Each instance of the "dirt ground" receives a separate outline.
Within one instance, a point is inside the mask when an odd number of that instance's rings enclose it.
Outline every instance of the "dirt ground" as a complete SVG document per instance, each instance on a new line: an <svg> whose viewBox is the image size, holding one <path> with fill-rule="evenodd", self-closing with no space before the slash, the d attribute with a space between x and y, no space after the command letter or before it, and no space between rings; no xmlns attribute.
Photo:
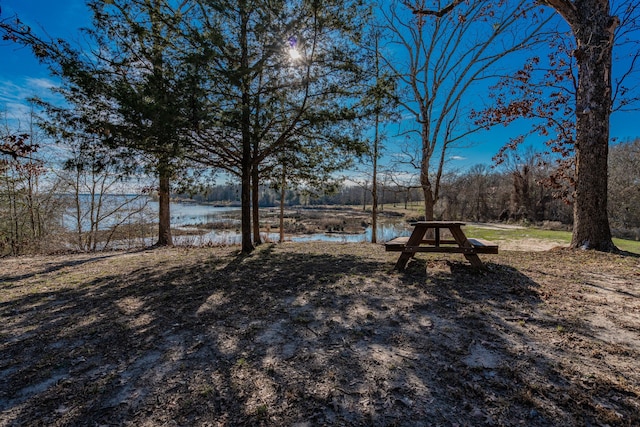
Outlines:
<svg viewBox="0 0 640 427"><path fill-rule="evenodd" d="M239 256L237 247L165 249L59 256L0 259L0 426L274 426L359 425L396 426L640 426L640 258L633 256L559 250L533 252L502 250L499 255L483 255L488 271L476 271L459 255L418 255L403 274L392 270L397 254L385 252L380 244L290 243L260 246L251 256Z"/></svg>
<svg viewBox="0 0 640 427"><path fill-rule="evenodd" d="M499 245L502 250L509 251L522 251L526 252L545 251L558 249L562 247L562 243L544 239L530 238L524 238L510 241L499 241Z"/></svg>

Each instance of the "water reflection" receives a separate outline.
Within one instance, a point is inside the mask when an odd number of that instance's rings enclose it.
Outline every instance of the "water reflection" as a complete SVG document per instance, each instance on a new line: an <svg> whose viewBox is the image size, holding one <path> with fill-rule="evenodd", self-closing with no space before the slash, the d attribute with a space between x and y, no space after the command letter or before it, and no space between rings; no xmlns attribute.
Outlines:
<svg viewBox="0 0 640 427"><path fill-rule="evenodd" d="M344 234L322 233L300 236L293 236L290 240L295 242L316 241L339 242L351 243L366 242L371 242L372 230L369 226L364 233L358 234ZM376 235L379 242L387 241L399 236L410 236L410 229L402 222L397 222L395 223L389 223L379 224Z"/></svg>
<svg viewBox="0 0 640 427"><path fill-rule="evenodd" d="M222 214L227 214L235 211L240 212L239 207L219 207L207 205L178 203L171 203L171 224L178 227L188 225L198 225L221 222L230 222L235 221ZM156 213L158 209L157 202L151 202L151 207ZM234 220L238 222L239 220Z"/></svg>
<svg viewBox="0 0 640 427"><path fill-rule="evenodd" d="M115 225L140 223L157 221L159 203L146 196L134 195L96 195L92 205L92 195L85 194L79 196L79 214L75 207L69 207L63 215L62 224L67 230L74 231L78 229L78 222L84 231L91 229L93 223L100 230L107 230ZM193 203L171 203L170 209L171 215L170 221L173 227L180 227L188 225L198 225L224 222L229 223L240 222L229 217L228 213L241 211L238 207L223 207ZM114 211L110 214L104 213Z"/></svg>
<svg viewBox="0 0 640 427"><path fill-rule="evenodd" d="M171 203L171 225L176 231L182 228L192 228L200 225L220 223L235 224L240 228L240 222L235 213L241 210L237 207L219 207L194 203ZM173 239L175 244L180 245L231 244L241 244L241 234L235 230L212 230L201 235L181 236L176 234ZM329 233L318 233L302 235L285 234L285 241L301 242L316 241L347 243L367 242L371 241L371 228L367 228L363 233L355 234ZM129 221L137 221L141 222L152 221L157 218L158 203L145 197L127 196L107 196L109 203L122 202L122 198L129 198L137 204L129 208L144 209L139 216L132 216ZM401 219L393 220L385 218L378 224L377 241L382 242L387 241L399 236L409 236L410 230L406 223ZM128 247L141 244L150 245L154 244L156 239L151 238L132 242L111 242L112 246ZM104 218L99 225L99 229L107 229L115 224L123 224L122 219L118 216ZM77 221L73 216L73 210L68 210L64 223L66 228L72 231L77 227ZM262 233L263 241L279 242L279 233ZM88 220L83 217L82 224L84 230L89 228Z"/></svg>
<svg viewBox="0 0 640 427"><path fill-rule="evenodd" d="M176 227L221 222L230 222L235 220L229 218L227 214L234 211L239 211L238 207L218 207L195 204L172 204L172 224ZM214 230L198 236L174 236L174 244L191 244L195 245L214 244L241 244L241 233L234 231ZM285 235L285 240L296 242L321 241L326 242L349 243L370 242L372 231L369 226L363 233L357 234L323 233L318 233L302 235ZM377 235L377 241L382 242L387 241L399 236L409 236L411 230L403 220L399 219L395 221L382 222L378 224ZM262 233L263 241L270 241L275 242L279 241L279 233Z"/></svg>
<svg viewBox="0 0 640 427"><path fill-rule="evenodd" d="M364 233L356 234L323 233L319 233L300 235L285 235L285 241L302 242L318 241L342 243L352 243L371 242L372 229L369 226ZM214 244L241 244L241 234L236 232L215 230L199 236L178 236L174 237L174 244L191 244L195 245ZM410 228L403 222L379 224L377 232L377 241L382 242L387 241L399 236L410 236ZM262 233L263 240L275 242L279 241L279 233Z"/></svg>

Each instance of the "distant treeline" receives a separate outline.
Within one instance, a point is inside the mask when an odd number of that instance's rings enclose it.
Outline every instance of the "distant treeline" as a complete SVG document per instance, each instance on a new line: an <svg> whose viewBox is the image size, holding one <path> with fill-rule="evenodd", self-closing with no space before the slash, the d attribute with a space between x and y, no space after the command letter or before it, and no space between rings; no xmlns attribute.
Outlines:
<svg viewBox="0 0 640 427"><path fill-rule="evenodd" d="M504 221L538 223L552 222L560 226L569 226L573 220L573 211L570 192L565 194L548 185L549 169L533 161L529 161L498 170L484 165L477 165L466 172L445 175L442 179L440 192L436 206L436 218L472 221ZM609 172L609 219L615 236L640 240L640 140L616 144L611 147ZM286 193L285 202L286 206L345 205L361 206L364 210L372 203L371 182L358 185L350 183L335 187L334 191L323 194L311 194L303 189L291 190ZM380 209L384 211L385 207L405 207L409 204L423 200L423 194L418 185L397 185L392 174L387 173L385 181L378 183L378 189ZM193 196L194 201L227 205L240 204L240 186L235 184L210 186L204 193ZM264 184L259 190L259 200L262 207L278 206L280 202L279 192Z"/></svg>
<svg viewBox="0 0 640 427"><path fill-rule="evenodd" d="M558 221L568 225L571 221L571 207L562 201L553 199L549 191L542 186L535 183L531 177L525 177L527 188L515 188L514 178L506 174L480 172L476 170L463 175L451 176L444 181L436 210L438 218L480 221L515 220L547 221ZM346 184L336 187L334 192L322 194L309 194L303 189L287 191L285 201L285 206L345 205L360 206L364 209L371 206L372 199L370 182L362 185ZM423 201L422 189L416 186L406 186L378 183L379 203L381 211L388 207L406 207L410 204ZM204 193L191 196L184 194L177 198L190 198L196 202L226 205L240 205L240 184L226 184L209 187ZM280 202L279 192L268 186L260 186L259 202L261 207L269 207L278 206Z"/></svg>

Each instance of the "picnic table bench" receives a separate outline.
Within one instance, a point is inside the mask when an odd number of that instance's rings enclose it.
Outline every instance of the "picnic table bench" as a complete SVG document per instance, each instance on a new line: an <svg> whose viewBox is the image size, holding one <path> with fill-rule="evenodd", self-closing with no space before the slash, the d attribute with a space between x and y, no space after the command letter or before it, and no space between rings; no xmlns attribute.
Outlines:
<svg viewBox="0 0 640 427"><path fill-rule="evenodd" d="M480 239L467 238L461 228L466 223L455 221L419 221L412 224L415 228L409 237L398 237L385 243L385 250L401 252L400 256L395 266L396 269L401 271L405 269L408 262L418 252L457 253L461 253L475 268L485 268L477 254L498 254L498 247L496 243ZM448 229L453 238L441 239L441 229ZM433 237L425 237L430 229L434 230Z"/></svg>

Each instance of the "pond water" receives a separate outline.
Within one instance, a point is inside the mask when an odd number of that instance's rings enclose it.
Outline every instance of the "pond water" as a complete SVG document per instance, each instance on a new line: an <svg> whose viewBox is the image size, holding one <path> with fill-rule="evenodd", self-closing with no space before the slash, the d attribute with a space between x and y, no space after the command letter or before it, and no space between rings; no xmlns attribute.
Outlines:
<svg viewBox="0 0 640 427"><path fill-rule="evenodd" d="M177 228L219 222L237 222L239 228L239 220L230 219L227 213L241 210L237 207L219 207L195 203L171 203L171 224L173 228ZM225 230L213 230L202 235L196 236L174 236L175 244L240 244L241 236L238 232ZM318 233L303 235L286 235L286 240L295 242L314 241L341 242L365 242L371 240L371 228L367 228L363 233L355 234L327 233ZM410 232L409 228L404 221L398 220L379 222L377 233L377 240L381 242L386 241L398 236L408 236ZM136 201L137 204L146 203L144 218L151 221L156 220L158 209L158 202L149 199ZM76 223L71 210L65 216L64 223L66 228L71 230L75 228ZM263 233L263 241L279 241L279 233ZM101 228L107 228L118 222L117 218L108 218L101 223ZM133 222L142 220L142 214L130 218ZM123 198L128 196L113 196L114 200ZM89 224L83 221L83 228L88 229ZM153 244L152 238L146 243Z"/></svg>
<svg viewBox="0 0 640 427"><path fill-rule="evenodd" d="M285 240L296 242L319 241L343 243L351 243L370 242L372 231L369 226L363 233L355 234L329 233L318 233L299 235L285 235ZM237 244L241 243L241 235L236 232L220 230L215 230L199 236L174 236L174 244L192 244L196 245L212 243L217 244ZM377 241L382 242L387 241L399 236L410 236L410 230L406 225L399 223L386 223L378 225L377 236ZM279 239L279 233L262 233L263 240L277 242Z"/></svg>
<svg viewBox="0 0 640 427"><path fill-rule="evenodd" d="M239 211L239 207L215 207L210 205L175 203L171 205L171 219L173 227L182 227L188 225L194 225L212 223L223 221L228 222L232 221L224 214L234 211ZM235 231L214 230L199 236L178 236L174 237L176 244L241 244L241 235ZM313 241L340 242L346 243L371 241L371 228L369 227L361 234L318 233L303 235L286 235L285 240L298 242ZM410 229L403 220L396 220L379 223L377 233L377 240L381 242L389 240L399 236L409 236ZM279 241L279 233L262 233L264 241ZM152 202L151 206L157 212L157 202Z"/></svg>
<svg viewBox="0 0 640 427"><path fill-rule="evenodd" d="M159 208L159 203L148 197L143 197L132 195L108 195L102 199L102 215L119 206L121 207L118 214L111 215L101 220L99 228L106 229L123 222L123 218L130 214L130 218L123 223L150 222L157 222L157 215ZM239 207L222 207L193 203L172 203L170 208L171 212L171 227L179 227L187 225L214 223L222 220L221 214L233 211L239 211ZM84 230L89 230L91 222L91 216L90 195L80 195L82 215L81 223ZM73 208L69 208L63 216L63 226L69 230L75 230L77 226L77 214ZM133 214L130 212L138 212Z"/></svg>
<svg viewBox="0 0 640 427"><path fill-rule="evenodd" d="M224 220L229 222L234 221L227 218L223 219L222 214L235 211L239 212L241 210L237 207L218 207L209 205L205 205L193 203L172 203L170 207L171 213L171 222L172 226L179 227L187 225L196 225L219 222ZM158 203L152 201L149 205L154 213L158 213Z"/></svg>

